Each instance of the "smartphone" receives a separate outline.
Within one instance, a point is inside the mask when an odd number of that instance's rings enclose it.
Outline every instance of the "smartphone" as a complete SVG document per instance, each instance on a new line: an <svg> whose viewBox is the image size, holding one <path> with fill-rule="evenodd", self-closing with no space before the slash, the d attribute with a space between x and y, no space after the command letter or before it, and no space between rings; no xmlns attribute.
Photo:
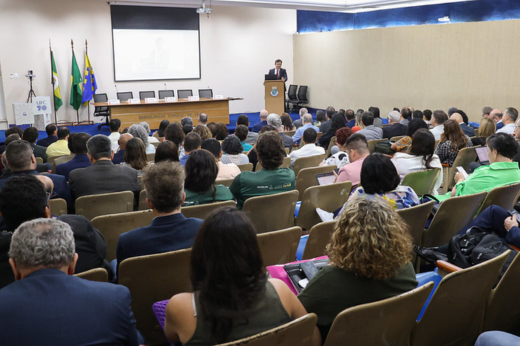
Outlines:
<svg viewBox="0 0 520 346"><path fill-rule="evenodd" d="M335 170L334 168L334 172L337 174L339 174L339 168L336 168Z"/></svg>
<svg viewBox="0 0 520 346"><path fill-rule="evenodd" d="M460 166L459 166L455 168L459 171L458 172L462 173L465 179L469 176L468 175L464 168Z"/></svg>
<svg viewBox="0 0 520 346"><path fill-rule="evenodd" d="M508 210L509 215L516 218L517 222L520 222L520 215L517 210L513 208L513 209Z"/></svg>

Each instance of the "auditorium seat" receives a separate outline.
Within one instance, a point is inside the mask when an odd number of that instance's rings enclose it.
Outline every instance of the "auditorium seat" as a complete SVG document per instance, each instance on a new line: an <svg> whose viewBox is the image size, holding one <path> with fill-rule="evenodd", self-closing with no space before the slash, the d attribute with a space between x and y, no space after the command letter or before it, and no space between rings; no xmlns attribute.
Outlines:
<svg viewBox="0 0 520 346"><path fill-rule="evenodd" d="M300 239L302 235L302 229L299 227L292 227L286 229L263 233L257 235L258 242L262 256L264 266L283 264L295 261L296 259L296 253Z"/></svg>
<svg viewBox="0 0 520 346"><path fill-rule="evenodd" d="M501 255L483 263L447 275L441 280L421 318L412 331L411 346L431 346L444 345L473 346L480 331L487 299L498 278L499 273L509 254L509 250Z"/></svg>
<svg viewBox="0 0 520 346"><path fill-rule="evenodd" d="M52 215L57 216L64 215L62 214L67 214L67 201L64 199L60 198L56 198L54 199L50 199L49 201L49 205Z"/></svg>
<svg viewBox="0 0 520 346"><path fill-rule="evenodd" d="M495 188L490 191L489 192L483 202L479 212L481 212L487 208L492 205L496 205L508 210L512 209L516 203L518 199L520 192L520 183L518 183L509 185Z"/></svg>
<svg viewBox="0 0 520 346"><path fill-rule="evenodd" d="M140 191L139 198L138 210L141 211L145 210L149 210L150 208L147 203L146 200L147 196L146 193L146 189L145 191L144 189Z"/></svg>
<svg viewBox="0 0 520 346"><path fill-rule="evenodd" d="M336 221L331 221L327 222L322 222L315 225L310 229L308 237L303 253L301 260L310 259L326 255L326 246L331 241L331 237L334 232Z"/></svg>
<svg viewBox="0 0 520 346"><path fill-rule="evenodd" d="M376 144L380 142L386 141L389 139L384 138L382 139L378 139L370 140L367 142L370 153L374 153L375 152L375 148Z"/></svg>
<svg viewBox="0 0 520 346"><path fill-rule="evenodd" d="M118 283L129 288L132 298L131 307L136 320L136 327L143 335L147 342L147 345L162 345L167 343L163 330L159 325L152 309L152 305L156 302L162 300L170 299L173 295L184 292L192 292L190 277L190 269L191 249L184 249L176 251L150 255L129 258L123 261L119 264Z"/></svg>
<svg viewBox="0 0 520 346"><path fill-rule="evenodd" d="M241 171L242 172L247 171L251 172L253 168L253 164L251 163L247 163L245 164L241 164L237 165Z"/></svg>
<svg viewBox="0 0 520 346"><path fill-rule="evenodd" d="M230 187L234 179L234 178L230 179L218 179L215 181L215 185L219 185L219 184L223 185L227 187Z"/></svg>
<svg viewBox="0 0 520 346"><path fill-rule="evenodd" d="M299 171L304 168L313 167L315 167L319 165L323 160L326 156L326 154L322 154L320 155L315 155L306 157L302 157L295 160L293 167L294 172L296 177L297 176L298 176Z"/></svg>
<svg viewBox="0 0 520 346"><path fill-rule="evenodd" d="M326 166L310 167L301 169L298 173L296 177L295 186L296 190L298 190L299 194L298 200L301 201L304 193L306 189L312 186L317 186L318 182L315 175L318 174L331 172L338 167L335 165L329 165L331 166Z"/></svg>
<svg viewBox="0 0 520 346"><path fill-rule="evenodd" d="M290 167L291 158L288 156L286 157L284 157L283 162L280 166L279 168L286 168ZM257 172L263 169L263 168L260 162L257 162L257 164L255 168L255 172ZM289 148L285 148L286 150Z"/></svg>
<svg viewBox="0 0 520 346"><path fill-rule="evenodd" d="M407 186L413 189L418 196L422 196L426 194L432 194L435 184L441 172L440 168L431 169L422 171L411 172L406 174L401 184L403 186Z"/></svg>
<svg viewBox="0 0 520 346"><path fill-rule="evenodd" d="M155 160L155 153L147 153L146 155L148 163L149 162L154 162Z"/></svg>
<svg viewBox="0 0 520 346"><path fill-rule="evenodd" d="M243 211L251 220L256 229L258 234L282 229L289 228L294 226L294 213L298 195L298 191L294 190L286 192L262 196L248 198L244 203L243 207Z"/></svg>
<svg viewBox="0 0 520 346"><path fill-rule="evenodd" d="M434 284L431 282L413 290L397 296L374 302L360 305L349 308L343 311L335 318L325 342L323 346L345 346L348 339L348 345L378 346L383 345L409 345L411 333L416 323L417 317L432 290Z"/></svg>
<svg viewBox="0 0 520 346"><path fill-rule="evenodd" d="M100 282L108 282L108 273L106 269L102 268L96 268L74 275L76 276L86 280Z"/></svg>
<svg viewBox="0 0 520 346"><path fill-rule="evenodd" d="M222 207L232 207L236 208L236 204L234 200L218 202L200 205L188 206L181 208L181 213L187 218L192 217L196 218L205 219L215 210Z"/></svg>
<svg viewBox="0 0 520 346"><path fill-rule="evenodd" d="M326 151L326 155L327 157L331 154L331 150L334 145L336 145L336 136L332 136L330 141L328 147Z"/></svg>
<svg viewBox="0 0 520 346"><path fill-rule="evenodd" d="M100 130L102 126L109 126L110 111L108 107L104 106L95 106L93 116L96 117L105 117L105 122L98 125L98 130ZM94 94L93 97L94 103L108 102L108 97L106 93L101 93L99 94Z"/></svg>
<svg viewBox="0 0 520 346"><path fill-rule="evenodd" d="M134 195L133 191L121 191L112 193L84 196L78 198L75 203L76 214L85 216L87 219L91 220L97 216L129 212L133 211Z"/></svg>
<svg viewBox="0 0 520 346"><path fill-rule="evenodd" d="M462 148L459 152L458 152L453 164L451 167L443 167L443 188L444 192L452 191L450 190L454 185L454 176L457 171L457 167L461 167L468 171L470 163L475 161L477 157L474 147Z"/></svg>

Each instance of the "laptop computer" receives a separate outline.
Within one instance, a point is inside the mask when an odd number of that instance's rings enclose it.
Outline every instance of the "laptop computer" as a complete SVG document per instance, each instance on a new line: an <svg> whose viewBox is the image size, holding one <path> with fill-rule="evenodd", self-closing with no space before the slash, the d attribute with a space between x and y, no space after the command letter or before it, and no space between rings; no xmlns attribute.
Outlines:
<svg viewBox="0 0 520 346"><path fill-rule="evenodd" d="M316 180L317 178L318 185L324 185L333 184L335 180L335 176L333 172L328 172L326 173L321 173L315 174ZM335 169L334 171L335 171L337 175L339 173L339 169Z"/></svg>
<svg viewBox="0 0 520 346"><path fill-rule="evenodd" d="M265 74L265 80L277 80L277 75L275 74Z"/></svg>
<svg viewBox="0 0 520 346"><path fill-rule="evenodd" d="M477 156L479 160L482 165L488 165L490 164L488 154L487 146L482 146L484 147L476 147L475 150L477 154Z"/></svg>

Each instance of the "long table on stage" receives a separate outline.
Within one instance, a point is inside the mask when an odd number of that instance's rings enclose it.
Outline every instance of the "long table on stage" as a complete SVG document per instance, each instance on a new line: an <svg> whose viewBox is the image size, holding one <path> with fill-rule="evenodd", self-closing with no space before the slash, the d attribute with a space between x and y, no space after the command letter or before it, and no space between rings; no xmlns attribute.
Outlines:
<svg viewBox="0 0 520 346"><path fill-rule="evenodd" d="M108 107L109 109L111 118L121 120L122 126L124 128L134 124L146 121L152 129L158 129L161 121L166 119L172 122L178 122L185 117L191 117L195 125L198 123L198 117L200 113L206 113L211 122L221 122L225 124L229 124L229 101L236 100L243 100L239 98L212 99L201 98L199 101L189 101L186 99L180 99L174 102L165 102L164 100L154 103L147 103L143 100L139 103L130 103L123 101L119 104L111 105L105 102L93 103L94 107Z"/></svg>

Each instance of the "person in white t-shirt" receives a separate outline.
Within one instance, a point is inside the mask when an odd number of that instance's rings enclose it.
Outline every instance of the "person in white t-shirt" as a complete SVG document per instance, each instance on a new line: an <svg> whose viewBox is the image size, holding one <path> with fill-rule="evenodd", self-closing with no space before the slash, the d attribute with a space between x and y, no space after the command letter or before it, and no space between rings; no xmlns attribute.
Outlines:
<svg viewBox="0 0 520 346"><path fill-rule="evenodd" d="M325 154L325 149L319 146L316 146L317 132L312 128L308 128L303 132L303 137L304 145L298 150L292 151L290 155L291 161L290 165L292 169L295 161L299 158Z"/></svg>
<svg viewBox="0 0 520 346"><path fill-rule="evenodd" d="M207 150L212 153L215 158L218 167L218 171L217 180L226 179L233 179L242 172L236 164L232 163L225 164L220 161L220 159L222 156L222 151L220 142L216 139L210 138L202 142L201 149Z"/></svg>
<svg viewBox="0 0 520 346"><path fill-rule="evenodd" d="M121 127L121 123L120 119L111 119L109 123L111 134L108 136L111 141L111 147L113 152L115 153L119 150L119 146L118 141L121 135L119 131L120 127Z"/></svg>

